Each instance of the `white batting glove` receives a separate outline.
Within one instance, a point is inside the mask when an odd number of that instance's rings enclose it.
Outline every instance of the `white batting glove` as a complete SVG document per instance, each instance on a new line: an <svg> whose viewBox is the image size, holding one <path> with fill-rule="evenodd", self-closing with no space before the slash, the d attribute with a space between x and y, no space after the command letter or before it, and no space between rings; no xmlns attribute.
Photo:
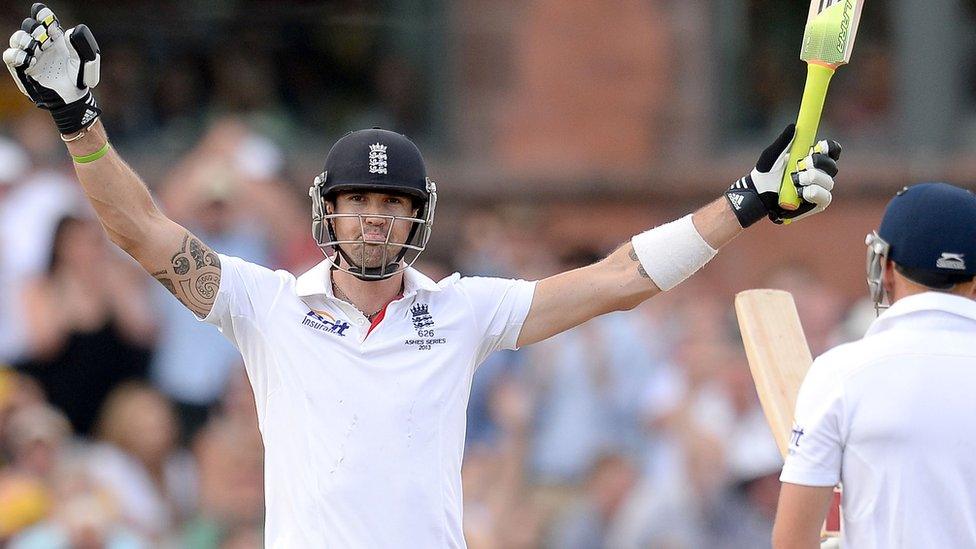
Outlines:
<svg viewBox="0 0 976 549"><path fill-rule="evenodd" d="M20 91L29 97L38 107L51 111L61 134L72 134L90 126L101 113L90 91L99 82L100 54L98 45L87 26L83 24L64 32L53 12L42 3L34 3L30 17L24 20L21 28L10 37L10 48L3 53L4 61Z"/></svg>
<svg viewBox="0 0 976 549"><path fill-rule="evenodd" d="M779 196L780 184L789 159L789 152L795 133L795 125L790 124L781 134L761 155L756 166L749 175L738 180L727 190L726 195L735 214L744 228L767 216L775 223L780 224L787 220L796 221L823 211L831 203L834 184L833 177L838 173L837 162L842 150L840 144L832 140L822 140L814 145L807 156L797 164L800 169L791 175L801 201L797 210L787 210L779 207Z"/></svg>

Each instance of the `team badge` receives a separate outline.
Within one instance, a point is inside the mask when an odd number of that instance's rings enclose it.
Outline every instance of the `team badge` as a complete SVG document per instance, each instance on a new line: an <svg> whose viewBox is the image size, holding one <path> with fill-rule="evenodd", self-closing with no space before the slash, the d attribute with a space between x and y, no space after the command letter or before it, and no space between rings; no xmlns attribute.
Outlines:
<svg viewBox="0 0 976 549"><path fill-rule="evenodd" d="M405 345L416 345L419 350L430 350L433 345L446 343L446 338L435 338L434 321L427 304L417 303L410 308L412 324L417 334L417 339L406 339Z"/></svg>
<svg viewBox="0 0 976 549"><path fill-rule="evenodd" d="M376 143L369 146L370 150L369 155L369 173L378 174L387 174L388 163L387 152L387 146L377 143Z"/></svg>
<svg viewBox="0 0 976 549"><path fill-rule="evenodd" d="M433 327L434 323L432 316L430 315L428 305L419 303L411 307L412 323L419 336L422 330ZM432 329L428 330L432 333Z"/></svg>

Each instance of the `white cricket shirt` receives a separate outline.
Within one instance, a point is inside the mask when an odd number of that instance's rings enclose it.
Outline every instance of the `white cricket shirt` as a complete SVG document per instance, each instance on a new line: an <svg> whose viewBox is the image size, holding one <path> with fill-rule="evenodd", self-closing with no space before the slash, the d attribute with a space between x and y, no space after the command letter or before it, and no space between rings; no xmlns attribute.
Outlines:
<svg viewBox="0 0 976 549"><path fill-rule="evenodd" d="M781 481L800 485L831 486L843 482L842 515L843 548L976 548L976 301L933 291L900 299L873 322L864 339L835 348L817 359L804 380L798 397L793 434Z"/></svg>
<svg viewBox="0 0 976 549"><path fill-rule="evenodd" d="M356 308L332 296L328 260L297 278L284 271L274 271L221 254L221 282L215 304L205 321L214 324L240 349L254 394L265 447L266 545L270 548L423 548L465 547L462 531L461 467L467 406L472 376L486 356L497 349L513 349L533 296L535 283L503 279L450 277L436 284L413 268L405 272L403 297L389 304L381 321L369 332L370 323Z"/></svg>

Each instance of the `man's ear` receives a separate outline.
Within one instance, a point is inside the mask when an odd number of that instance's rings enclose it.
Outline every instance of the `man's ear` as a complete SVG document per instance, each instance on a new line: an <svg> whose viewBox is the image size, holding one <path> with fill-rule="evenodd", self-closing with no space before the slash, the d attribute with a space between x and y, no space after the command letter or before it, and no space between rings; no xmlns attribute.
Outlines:
<svg viewBox="0 0 976 549"><path fill-rule="evenodd" d="M881 282L886 293L890 299L894 292L896 272L895 263L891 260L886 258L883 278Z"/></svg>
<svg viewBox="0 0 976 549"><path fill-rule="evenodd" d="M963 295L972 298L976 298L976 279L972 280L972 281L962 284L963 289L964 287ZM965 288L968 284L968 289Z"/></svg>

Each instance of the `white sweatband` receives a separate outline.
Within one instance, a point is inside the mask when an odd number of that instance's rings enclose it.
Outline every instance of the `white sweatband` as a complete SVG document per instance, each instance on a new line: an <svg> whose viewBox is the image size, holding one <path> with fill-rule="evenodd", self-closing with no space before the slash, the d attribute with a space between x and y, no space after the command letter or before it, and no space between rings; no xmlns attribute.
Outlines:
<svg viewBox="0 0 976 549"><path fill-rule="evenodd" d="M631 241L637 257L646 272L654 283L663 291L670 290L695 273L716 255L717 251L704 240L693 224L692 214L634 236Z"/></svg>

